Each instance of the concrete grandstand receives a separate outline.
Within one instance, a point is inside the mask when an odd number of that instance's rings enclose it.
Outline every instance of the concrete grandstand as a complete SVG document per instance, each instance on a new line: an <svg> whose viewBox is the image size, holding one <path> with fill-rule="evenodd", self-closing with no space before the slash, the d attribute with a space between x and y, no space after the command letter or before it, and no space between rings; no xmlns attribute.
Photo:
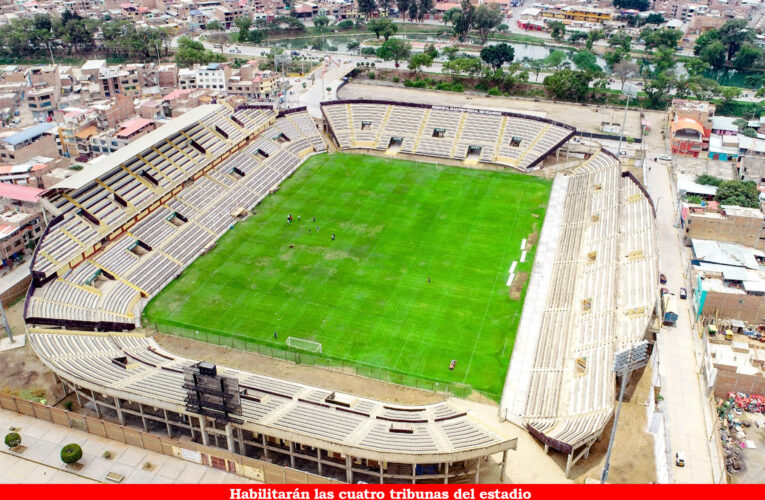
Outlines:
<svg viewBox="0 0 765 500"><path fill-rule="evenodd" d="M139 326L143 306L301 165L306 157L326 150L324 139L304 107L276 114L270 107L244 106L235 109L224 103L198 107L58 184L43 202L53 217L42 237L31 264L33 280L24 305L30 340L39 356L79 398L91 401L98 412L149 431L184 436L236 453L273 459L285 465L348 481L448 482L464 478L478 482L485 457L501 453L503 469L516 442L465 412L456 401L414 407L394 405L226 368L219 371L237 379L242 389L242 422L223 425L186 411L183 368L197 363L163 350L155 341L132 331ZM655 303L656 255L654 216L652 202L635 178L622 174L617 158L601 151L570 172L556 177L500 408L502 417L524 427L550 447L569 454L569 466L589 449L612 415L615 378L610 370L614 352L642 340ZM541 118L501 112L374 101L337 101L321 105L327 131L341 149L366 149L514 168L530 171L575 134L572 126Z"/></svg>

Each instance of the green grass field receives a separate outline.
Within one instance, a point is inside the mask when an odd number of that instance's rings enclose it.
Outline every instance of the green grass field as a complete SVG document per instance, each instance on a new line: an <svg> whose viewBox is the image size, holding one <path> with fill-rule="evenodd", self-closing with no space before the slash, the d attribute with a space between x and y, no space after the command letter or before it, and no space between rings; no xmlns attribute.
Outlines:
<svg viewBox="0 0 765 500"><path fill-rule="evenodd" d="M501 392L521 311L525 282L517 300L511 300L507 282L512 261L519 260L521 241L540 230L551 185L549 181L517 174L451 167L359 155L327 154L312 157L274 194L267 197L253 215L230 230L211 253L201 257L147 305L144 315L161 329L174 326L284 348L289 336L321 342L325 357L358 362L417 377L459 383L496 395ZM519 262L516 273L531 271L534 246L523 264ZM451 359L458 360L455 371L448 370ZM287 224L288 213L296 220Z"/></svg>

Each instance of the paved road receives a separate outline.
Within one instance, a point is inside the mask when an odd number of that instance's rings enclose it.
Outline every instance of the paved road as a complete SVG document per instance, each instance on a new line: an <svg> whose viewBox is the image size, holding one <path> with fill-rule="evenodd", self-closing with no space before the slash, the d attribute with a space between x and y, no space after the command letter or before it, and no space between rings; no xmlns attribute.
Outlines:
<svg viewBox="0 0 765 500"><path fill-rule="evenodd" d="M668 431L670 452L673 458L676 451L682 451L686 456L686 464L684 468L675 467L673 462L671 473L676 483L713 483L712 465L708 443L709 439L705 429L704 398L698 374L697 359L698 344L691 327L691 314L688 301L677 298L679 319L674 327L663 327L658 337L659 366L663 410L668 414L669 427ZM677 210L670 175L670 167L667 162L648 161L647 179L646 186L654 201L657 211L659 261L660 271L666 274L668 281L666 286L672 293L679 294L679 287L688 287L684 272L687 268L686 250L682 244L679 232L674 226ZM649 151L648 158L652 158L666 151L657 136L648 145Z"/></svg>

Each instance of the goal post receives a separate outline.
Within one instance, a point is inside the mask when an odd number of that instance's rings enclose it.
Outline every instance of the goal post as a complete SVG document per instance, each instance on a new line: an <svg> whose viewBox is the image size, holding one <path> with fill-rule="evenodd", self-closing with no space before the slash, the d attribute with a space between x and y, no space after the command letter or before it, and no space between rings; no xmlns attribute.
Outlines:
<svg viewBox="0 0 765 500"><path fill-rule="evenodd" d="M321 354L322 352L322 344L318 342L311 341L295 337L288 337L286 341L286 345L293 348Z"/></svg>

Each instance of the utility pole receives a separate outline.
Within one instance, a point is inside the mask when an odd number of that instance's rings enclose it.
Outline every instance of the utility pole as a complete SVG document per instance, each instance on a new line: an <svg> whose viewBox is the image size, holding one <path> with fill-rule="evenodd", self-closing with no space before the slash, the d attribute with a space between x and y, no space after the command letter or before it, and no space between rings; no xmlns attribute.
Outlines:
<svg viewBox="0 0 765 500"><path fill-rule="evenodd" d="M13 338L12 332L7 320L4 307L2 304L2 300L0 300L0 314L2 315L2 319L4 327L8 335L9 341L12 345L16 342Z"/></svg>
<svg viewBox="0 0 765 500"><path fill-rule="evenodd" d="M620 130L618 148L617 153L617 157L620 157L621 151L621 147L627 115L630 98L633 98L637 96L637 92L635 88L632 84L625 84L623 89L623 93L627 96L627 101L626 101L623 119Z"/></svg>

